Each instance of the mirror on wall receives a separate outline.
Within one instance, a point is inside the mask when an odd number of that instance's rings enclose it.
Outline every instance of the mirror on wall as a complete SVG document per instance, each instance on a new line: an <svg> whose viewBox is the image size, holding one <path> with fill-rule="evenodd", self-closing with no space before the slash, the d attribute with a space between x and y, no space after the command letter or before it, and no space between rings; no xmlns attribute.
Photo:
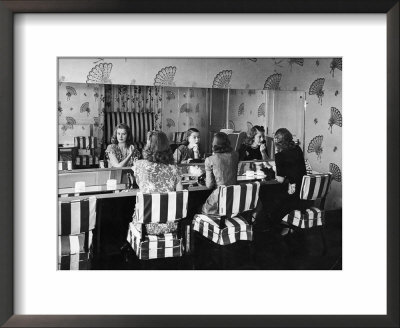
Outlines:
<svg viewBox="0 0 400 328"><path fill-rule="evenodd" d="M305 91L299 91L200 88L188 87L171 87L104 85L69 83L59 83L58 95L59 170L99 168L104 160L104 150L110 142L114 127L120 122L124 122L131 126L136 145L139 149L144 147L147 130L162 129L167 135L174 148L183 141L184 132L193 127L200 131L201 142L204 152L211 152L212 135L223 128L236 133L243 131L247 133L253 125L263 125L266 131L267 143L270 157L274 158L273 141L273 133L280 127L287 127L299 141L301 147L304 148L304 109Z"/></svg>

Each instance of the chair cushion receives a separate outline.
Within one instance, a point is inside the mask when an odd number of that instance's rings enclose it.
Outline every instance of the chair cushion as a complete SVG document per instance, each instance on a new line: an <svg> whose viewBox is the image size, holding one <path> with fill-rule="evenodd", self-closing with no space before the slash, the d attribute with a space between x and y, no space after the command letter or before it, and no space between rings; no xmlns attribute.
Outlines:
<svg viewBox="0 0 400 328"><path fill-rule="evenodd" d="M215 243L221 245L226 245L234 243L239 240L246 240L251 241L253 238L253 233L252 226L248 224L246 220L242 217L238 216L230 218L226 218L225 222L226 226L222 229L219 228L219 224L220 218L216 216L209 216L202 214L198 214L194 216L193 225L193 230L198 232Z"/></svg>
<svg viewBox="0 0 400 328"><path fill-rule="evenodd" d="M184 246L183 239L178 237L176 232L166 234L159 236L154 235L150 235L146 236L142 241L141 238L141 232L138 231L133 223L131 221L129 228L127 240L130 244L137 255L139 259L144 260L160 258L179 257L183 255L184 250Z"/></svg>
<svg viewBox="0 0 400 328"><path fill-rule="evenodd" d="M92 240L93 234L91 230L87 232L76 235L64 236L58 236L58 254L59 258L65 256L76 254L89 252L92 244Z"/></svg>
<svg viewBox="0 0 400 328"><path fill-rule="evenodd" d="M70 255L66 255L59 257L58 264L58 270L90 270L91 266L91 255L88 251L83 253L79 253Z"/></svg>
<svg viewBox="0 0 400 328"><path fill-rule="evenodd" d="M286 215L282 220L287 223L294 226L301 228L311 228L317 226L322 226L324 222L324 218L322 214L323 214L321 210L315 207L311 207L302 212L298 210L295 210Z"/></svg>

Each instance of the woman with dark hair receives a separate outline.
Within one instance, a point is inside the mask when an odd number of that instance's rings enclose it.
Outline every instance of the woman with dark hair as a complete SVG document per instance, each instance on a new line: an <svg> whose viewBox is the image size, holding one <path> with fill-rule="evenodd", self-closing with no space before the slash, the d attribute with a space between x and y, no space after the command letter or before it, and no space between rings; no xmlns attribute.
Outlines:
<svg viewBox="0 0 400 328"><path fill-rule="evenodd" d="M200 131L194 128L190 128L186 133L186 138L185 142L176 149L174 153L174 159L177 164L182 163L188 163L192 161L192 160L196 160L201 159L200 148Z"/></svg>
<svg viewBox="0 0 400 328"><path fill-rule="evenodd" d="M233 151L228 137L225 133L219 132L214 135L212 145L213 155L205 159L206 181L206 187L210 189L215 189L206 201L202 208L202 213L207 214L218 214L218 191L216 188L221 185L233 185L237 183L237 175L239 156L237 152Z"/></svg>
<svg viewBox="0 0 400 328"><path fill-rule="evenodd" d="M308 204L305 202L300 200L299 195L303 176L307 174L305 164L303 152L299 146L294 143L292 134L286 128L279 128L274 135L274 142L276 150L275 158L276 170L276 180L283 185L279 193L275 193L273 198L269 204L267 212L269 212L273 224L279 224L285 215L295 209L301 209Z"/></svg>
<svg viewBox="0 0 400 328"><path fill-rule="evenodd" d="M118 124L114 130L113 135L111 139L111 144L107 148L105 152L109 163L109 167L119 167L132 166L136 159L140 158L140 153L133 145L133 139L131 130L129 126L122 123Z"/></svg>
<svg viewBox="0 0 400 328"><path fill-rule="evenodd" d="M270 160L268 154L268 150L266 146L265 137L265 130L263 126L254 125L251 129L248 136L245 141L242 145L239 151L240 160L262 160L266 161Z"/></svg>
<svg viewBox="0 0 400 328"><path fill-rule="evenodd" d="M147 133L147 142L143 151L143 160L139 160L135 162L133 168L135 178L141 192L147 193L160 192L178 191L183 189L181 181L181 172L174 163L171 149L170 148L168 137L161 131L151 131ZM146 225L147 233L155 235L163 234L175 231L177 227L176 223L171 222L164 224L152 223ZM135 226L140 230L142 225L138 224ZM133 221L136 220L134 215Z"/></svg>

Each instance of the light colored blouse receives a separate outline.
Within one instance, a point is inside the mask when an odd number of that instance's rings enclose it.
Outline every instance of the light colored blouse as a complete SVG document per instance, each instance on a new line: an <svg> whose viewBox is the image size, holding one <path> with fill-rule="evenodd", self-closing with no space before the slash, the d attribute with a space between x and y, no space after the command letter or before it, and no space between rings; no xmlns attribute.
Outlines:
<svg viewBox="0 0 400 328"><path fill-rule="evenodd" d="M156 163L145 160L137 160L132 168L135 178L141 192L146 193L175 191L177 184L181 183L181 170L175 165L169 165L161 163ZM177 230L177 224L174 222L169 222L165 223L152 223L146 224L147 233L151 235L159 235L173 232ZM137 221L134 214L133 221L138 231L141 231L142 224Z"/></svg>

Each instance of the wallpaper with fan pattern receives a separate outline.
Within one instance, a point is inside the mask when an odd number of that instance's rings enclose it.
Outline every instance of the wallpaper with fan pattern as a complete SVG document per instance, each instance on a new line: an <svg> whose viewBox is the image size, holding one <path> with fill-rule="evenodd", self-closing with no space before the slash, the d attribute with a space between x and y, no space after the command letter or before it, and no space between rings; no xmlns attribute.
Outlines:
<svg viewBox="0 0 400 328"><path fill-rule="evenodd" d="M191 88L220 88L274 90L297 90L306 92L307 107L305 133L305 157L308 158L314 170L321 172L332 172L334 178L326 206L329 209L342 207L342 80L342 58L180 58L82 58L71 59L59 59L59 82L65 86L74 83L87 83L89 89L92 84L145 85L150 86L171 86ZM60 118L61 124L77 126L66 121L67 116L73 117L77 122L91 116L92 112L88 113L84 107L81 113L81 107L85 99L71 94L69 100L66 99L67 90L60 87L61 104L62 112ZM178 126L172 115L169 122L166 117L162 117L162 129L172 134L173 120L176 129L183 128L183 123L191 125L190 116L190 106L182 109L182 103L173 105L173 101L169 106L183 111L189 120L179 120ZM66 115L70 101L76 102L75 112L79 120L72 115ZM250 107L243 106L243 115L249 118L256 114L247 112ZM64 127L66 133L71 133L70 129ZM99 102L99 113L102 106ZM193 120L194 126L199 123Z"/></svg>

